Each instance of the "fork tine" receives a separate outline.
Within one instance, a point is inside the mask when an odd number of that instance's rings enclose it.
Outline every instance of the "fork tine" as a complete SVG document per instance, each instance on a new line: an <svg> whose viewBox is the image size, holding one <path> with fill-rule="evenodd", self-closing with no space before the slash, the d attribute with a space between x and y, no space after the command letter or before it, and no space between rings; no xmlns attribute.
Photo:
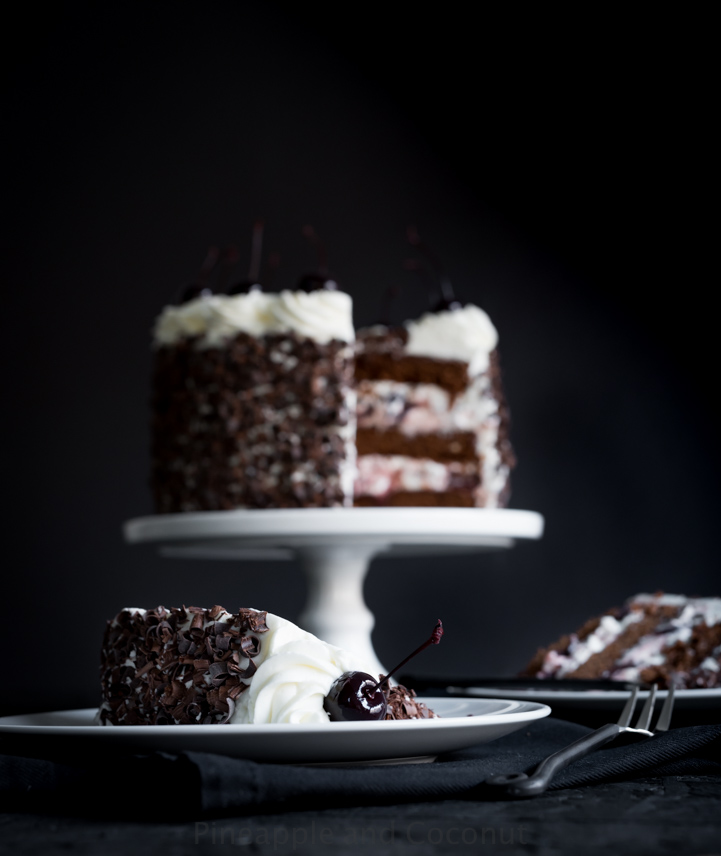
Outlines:
<svg viewBox="0 0 721 856"><path fill-rule="evenodd" d="M648 730L650 725L651 720L655 703L657 688L655 684L653 684L647 700L635 725L635 728L639 729Z"/></svg>
<svg viewBox="0 0 721 856"><path fill-rule="evenodd" d="M668 731L670 727L671 718L673 710L675 691L673 685L668 689L668 694L665 700L654 731Z"/></svg>
<svg viewBox="0 0 721 856"><path fill-rule="evenodd" d="M623 727L627 727L629 724L634 711L639 689L636 685L625 705L617 722L617 725Z"/></svg>

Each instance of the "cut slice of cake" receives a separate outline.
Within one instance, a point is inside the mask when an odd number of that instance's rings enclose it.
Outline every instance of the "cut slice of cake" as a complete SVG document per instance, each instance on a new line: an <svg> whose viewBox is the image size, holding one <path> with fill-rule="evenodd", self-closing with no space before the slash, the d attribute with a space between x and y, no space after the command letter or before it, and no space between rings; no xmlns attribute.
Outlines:
<svg viewBox="0 0 721 856"><path fill-rule="evenodd" d="M455 308L429 313L401 328L371 327L358 332L356 362L358 475L355 486L355 504L361 506L385 505L499 507L506 504L509 494L509 473L515 462L508 436L509 416L502 389L497 350L497 333L487 314L476 306L455 304Z"/></svg>
<svg viewBox="0 0 721 856"><path fill-rule="evenodd" d="M103 725L267 724L272 723L331 724L323 703L333 683L344 674L364 671L361 659L323 641L279 616L247 608L231 614L217 604L212 609L188 608L124 609L107 624L101 652L101 703L97 721ZM403 687L392 687L387 693L387 719L422 719L436 716Z"/></svg>
<svg viewBox="0 0 721 856"><path fill-rule="evenodd" d="M252 508L334 507L352 505L355 464L355 413L352 302L348 295L335 289L267 294L257 290L234 295L205 293L179 305L166 307L156 322L152 403L151 483L157 512L165 513Z"/></svg>
<svg viewBox="0 0 721 856"><path fill-rule="evenodd" d="M639 594L629 599L623 607L611 609L603 615L589 620L578 631L565 636L546 648L540 649L523 672L523 676L552 679L574 678L648 682L666 688L672 685L678 688L711 688L721 686L721 598L695 598L672 594Z"/></svg>

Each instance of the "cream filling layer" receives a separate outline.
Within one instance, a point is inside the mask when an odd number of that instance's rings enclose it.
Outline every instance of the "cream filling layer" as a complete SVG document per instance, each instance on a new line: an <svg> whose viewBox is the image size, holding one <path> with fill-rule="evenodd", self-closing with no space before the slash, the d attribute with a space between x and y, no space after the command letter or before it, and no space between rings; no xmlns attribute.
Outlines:
<svg viewBox="0 0 721 856"><path fill-rule="evenodd" d="M358 456L358 475L355 485L355 496L370 496L380 500L399 491L409 492L430 491L441 493L448 490L454 476L473 476L478 470L476 463L457 462L443 463L425 458L416 458L399 455L386 456L373 454Z"/></svg>

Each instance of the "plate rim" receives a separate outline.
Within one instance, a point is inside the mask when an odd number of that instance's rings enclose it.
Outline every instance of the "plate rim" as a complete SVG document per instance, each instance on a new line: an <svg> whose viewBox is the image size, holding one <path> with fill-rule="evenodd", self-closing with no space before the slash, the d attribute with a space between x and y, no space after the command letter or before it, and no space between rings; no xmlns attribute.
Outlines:
<svg viewBox="0 0 721 856"><path fill-rule="evenodd" d="M199 734L225 736L252 733L264 736L274 734L288 735L306 733L316 735L334 733L343 734L364 733L369 727L373 730L407 730L422 727L444 729L463 726L493 725L519 721L530 722L551 715L551 706L543 702L521 699L485 698L455 698L448 696L429 697L423 696L418 699L429 706L440 703L478 701L491 701L530 705L531 709L484 714L466 714L428 719L335 723L330 727L323 723L292 724L282 723L253 725L249 724L226 725L220 728L216 725L135 725L101 726L93 722L71 725L34 724L7 721L25 718L61 715L85 714L94 717L97 711L96 707L35 712L27 714L14 714L0 717L0 734L79 734L82 730L106 736L114 735L147 734L170 735Z"/></svg>

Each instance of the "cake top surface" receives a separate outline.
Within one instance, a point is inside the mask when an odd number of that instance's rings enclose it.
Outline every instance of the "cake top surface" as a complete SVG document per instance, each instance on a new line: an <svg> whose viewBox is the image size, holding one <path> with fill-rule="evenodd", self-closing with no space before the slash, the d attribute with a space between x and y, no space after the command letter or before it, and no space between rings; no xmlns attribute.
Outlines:
<svg viewBox="0 0 721 856"><path fill-rule="evenodd" d="M256 336L291 333L312 339L320 344L326 344L334 339L352 343L355 338L352 316L352 301L349 295L338 290L320 289L311 292L286 290L279 293L267 293L259 291L233 295L218 294L202 296L182 304L166 306L157 319L154 330L154 341L156 346L172 345L184 339L195 338L199 348L220 347L229 339L241 332Z"/></svg>

